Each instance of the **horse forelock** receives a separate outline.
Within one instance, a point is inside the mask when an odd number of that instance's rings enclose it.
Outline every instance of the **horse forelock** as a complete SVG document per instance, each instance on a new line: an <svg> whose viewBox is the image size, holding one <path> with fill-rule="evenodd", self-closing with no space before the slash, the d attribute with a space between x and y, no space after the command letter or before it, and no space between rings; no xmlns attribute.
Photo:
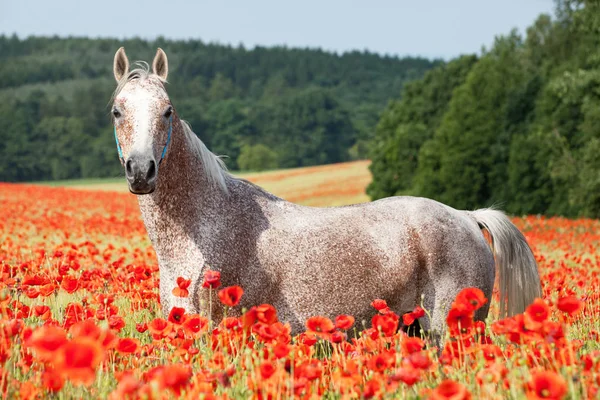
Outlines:
<svg viewBox="0 0 600 400"><path fill-rule="evenodd" d="M149 66L147 62L143 61L137 61L132 65L136 66L136 67L123 76L119 82L111 97L111 104L114 100L125 87L129 83L136 80L144 81L145 80L151 79L156 81L156 83L162 85L168 81L164 80L157 75L152 73Z"/></svg>

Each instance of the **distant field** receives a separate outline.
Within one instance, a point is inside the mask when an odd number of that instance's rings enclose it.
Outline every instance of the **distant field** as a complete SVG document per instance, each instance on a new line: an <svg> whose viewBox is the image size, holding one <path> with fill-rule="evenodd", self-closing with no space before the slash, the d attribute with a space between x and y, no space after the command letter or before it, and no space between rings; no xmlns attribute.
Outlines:
<svg viewBox="0 0 600 400"><path fill-rule="evenodd" d="M368 167L371 161L355 161L344 163L255 173L235 174L246 179L287 200L295 203L313 206L334 206L360 203L370 201L365 192L366 186L371 182L371 177ZM124 176L119 178L77 180L48 182L43 184L50 186L69 187L78 189L123 192L128 191Z"/></svg>

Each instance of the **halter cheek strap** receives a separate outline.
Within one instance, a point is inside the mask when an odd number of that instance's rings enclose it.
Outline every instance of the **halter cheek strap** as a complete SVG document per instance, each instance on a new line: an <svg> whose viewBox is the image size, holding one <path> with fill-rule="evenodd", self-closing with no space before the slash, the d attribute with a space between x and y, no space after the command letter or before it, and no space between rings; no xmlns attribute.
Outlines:
<svg viewBox="0 0 600 400"><path fill-rule="evenodd" d="M161 155L158 165L159 167L166 154L169 143L170 143L172 131L172 118L173 120L172 114L169 119L169 126L167 139L162 152ZM119 143L118 137L117 135L116 126L114 126L114 135L120 161L122 165L125 165L124 159L121 147Z"/></svg>

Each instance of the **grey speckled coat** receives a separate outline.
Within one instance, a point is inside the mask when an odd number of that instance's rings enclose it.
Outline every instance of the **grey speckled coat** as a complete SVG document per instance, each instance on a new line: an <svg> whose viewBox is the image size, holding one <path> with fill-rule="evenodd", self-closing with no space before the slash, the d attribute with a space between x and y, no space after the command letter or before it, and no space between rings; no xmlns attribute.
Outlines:
<svg viewBox="0 0 600 400"><path fill-rule="evenodd" d="M421 327L437 335L444 334L447 311L456 294L465 287L478 287L491 298L496 266L499 270L503 314L520 313L536 297L541 296L541 287L535 259L524 237L503 213L494 210L460 211L426 198L395 197L358 205L329 208L312 208L289 203L244 180L238 179L227 173L219 159L211 153L174 111L164 87L168 69L166 55L159 48L150 73L146 67L129 71L129 63L122 47L115 55L114 72L118 83L113 106L114 120L130 190L138 196L142 216L159 261L161 302L166 315L173 306L183 306L190 312L208 313L207 290L201 287L204 272L209 268L220 271L223 285L239 285L245 290L240 306L233 311L268 302L277 308L280 319L291 324L294 332L302 331L306 318L316 315L332 317L341 314L352 314L359 323L370 320L375 311L369 304L376 298L385 299L390 307L399 314L410 311L421 303L432 315L420 319ZM179 276L193 280L189 298L181 299L170 294ZM493 250L486 241L481 229L487 229L493 238ZM211 315L218 320L221 316L221 306L215 305ZM489 308L489 302L475 317L485 319ZM160 163L165 144L168 150ZM170 141L167 132L172 125Z"/></svg>

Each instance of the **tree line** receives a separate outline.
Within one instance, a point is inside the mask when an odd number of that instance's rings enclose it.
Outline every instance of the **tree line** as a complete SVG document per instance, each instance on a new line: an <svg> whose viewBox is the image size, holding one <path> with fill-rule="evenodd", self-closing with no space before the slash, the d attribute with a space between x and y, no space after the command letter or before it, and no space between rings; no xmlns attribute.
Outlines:
<svg viewBox="0 0 600 400"><path fill-rule="evenodd" d="M168 53L170 68L168 91L180 116L190 122L194 131L214 153L227 156L226 163L231 170L254 170L322 164L364 158L380 113L390 99L396 97L406 82L422 77L425 72L442 61L411 57L401 58L356 51L342 54L329 53L318 49L301 49L230 46L204 43L200 40L172 41L161 38L151 41L136 39L130 40L45 37L18 38L14 35L0 37L0 181L24 181L117 176L122 174L116 155L108 104L115 83L112 77L112 61L115 50L124 45L131 60L150 60L159 46Z"/></svg>
<svg viewBox="0 0 600 400"><path fill-rule="evenodd" d="M461 56L429 71L421 78L404 86L401 98L389 104L379 120L371 150L373 180L367 191L373 199L396 195L415 195L433 198L460 209L468 209L497 205L515 214L539 214L600 217L600 4L591 0L555 0L556 16L541 15L522 36L515 31L497 38L493 46L478 56Z"/></svg>

